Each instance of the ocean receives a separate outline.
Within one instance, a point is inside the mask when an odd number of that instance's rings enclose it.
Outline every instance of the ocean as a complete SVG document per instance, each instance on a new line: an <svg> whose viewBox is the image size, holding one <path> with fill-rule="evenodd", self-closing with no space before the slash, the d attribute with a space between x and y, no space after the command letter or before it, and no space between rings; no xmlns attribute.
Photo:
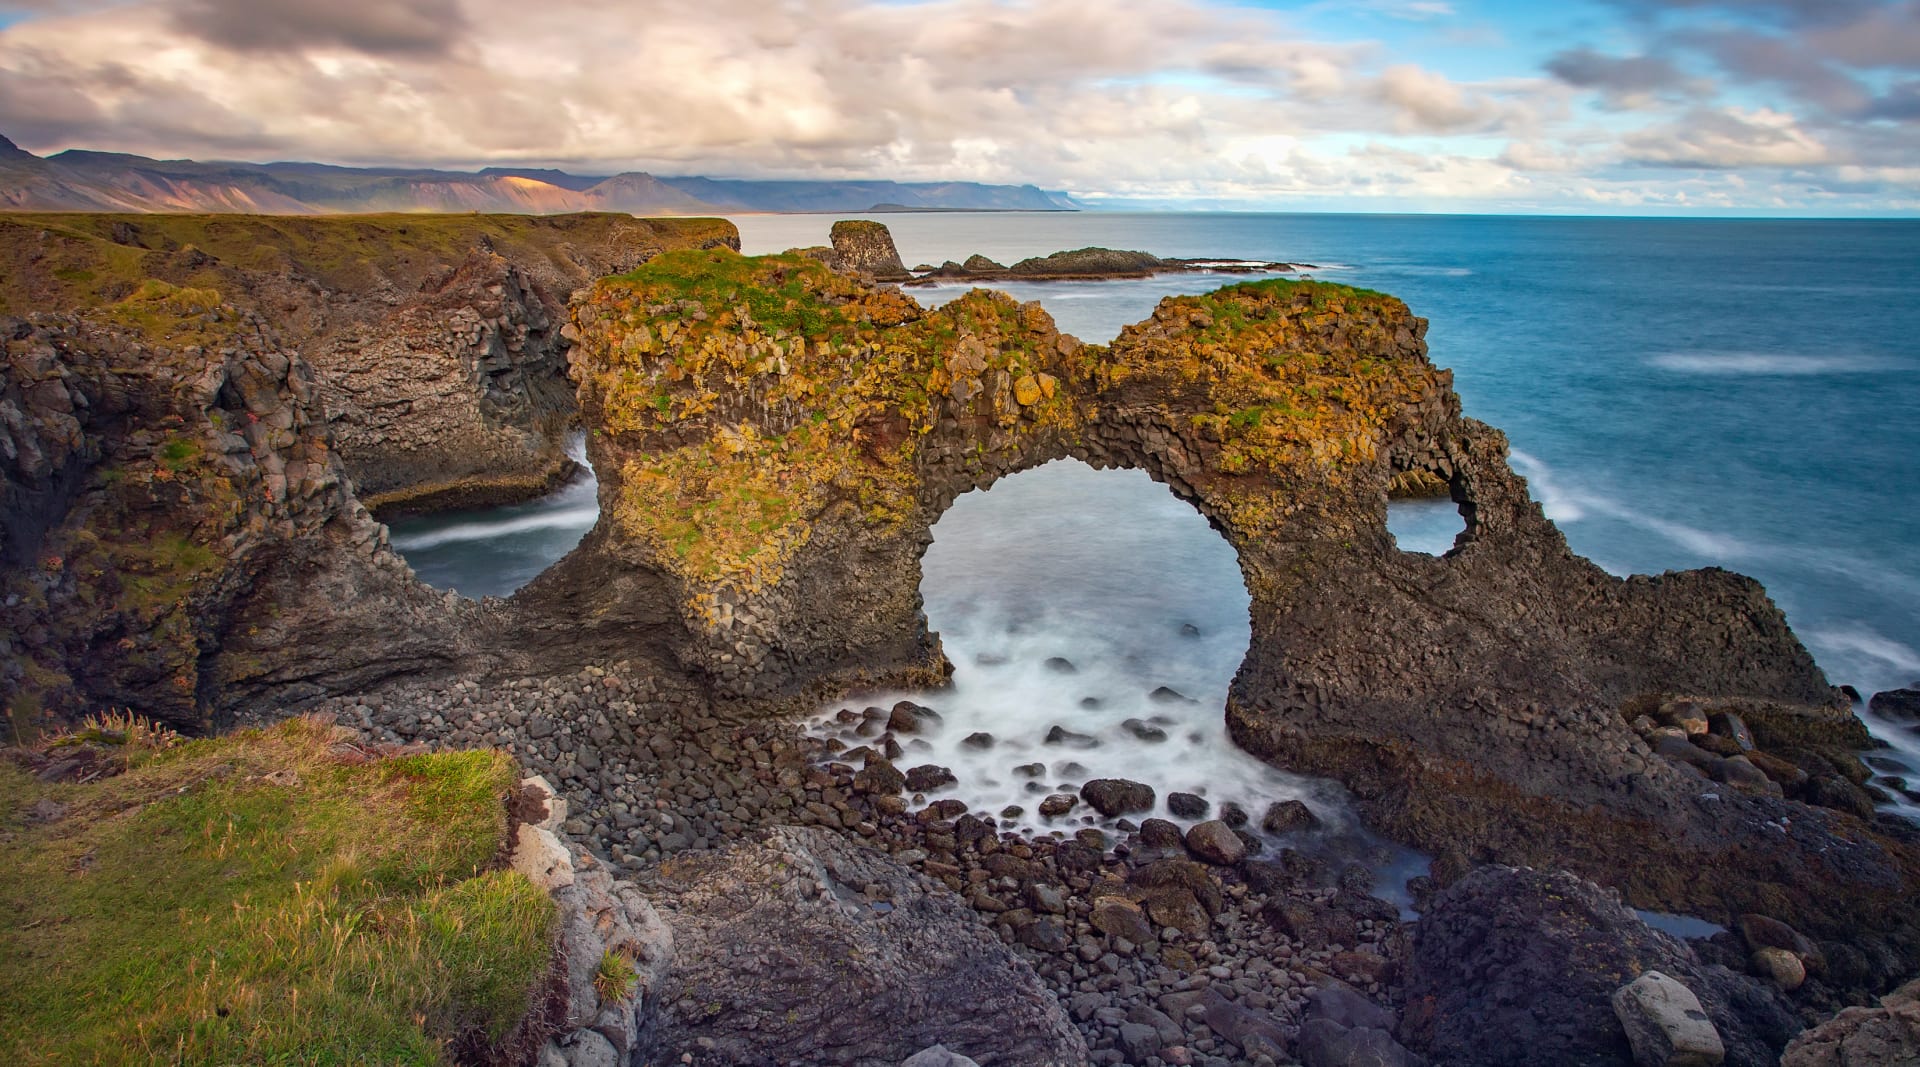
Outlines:
<svg viewBox="0 0 1920 1067"><path fill-rule="evenodd" d="M984 254L1002 262L1091 244L1182 257L1214 256L1311 264L1311 276L1393 293L1430 321L1431 358L1454 371L1466 412L1507 432L1516 466L1576 550L1617 574L1718 565L1759 577L1832 680L1870 693L1920 679L1920 222L1246 214L940 214L882 214L908 266ZM1094 472L1070 464L1022 475L961 501L936 529L924 586L931 624L961 651L957 693L1002 692L1008 708L1059 705L1073 690L996 650L1010 624L1025 627L1035 654L1136 665L1140 684L1165 675L1215 711L1245 642L1245 592L1234 579L1230 553L1203 521L1181 525L1171 495L1135 472ZM396 543L426 579L473 595L509 592L572 543L591 521L575 495L507 514L443 517L394 527ZM1231 276L1179 275L1154 280L1005 285L1019 299L1039 299L1067 332L1100 343L1147 315L1160 297L1239 281ZM825 243L834 215L738 217L748 254ZM1460 523L1447 505L1396 506L1392 524L1404 547L1443 552ZM1920 765L1920 738L1886 723L1869 723L1895 746L1880 769L1896 774ZM1205 619L1199 646L1164 640L1166 628ZM1132 577L1127 597L1101 602L1102 574ZM1072 561L1035 553L1051 542L1080 546ZM962 287L910 290L928 303L951 299ZM1036 489L1011 491L1024 478L1044 479ZM1082 527L1062 543L1058 524Z"/></svg>

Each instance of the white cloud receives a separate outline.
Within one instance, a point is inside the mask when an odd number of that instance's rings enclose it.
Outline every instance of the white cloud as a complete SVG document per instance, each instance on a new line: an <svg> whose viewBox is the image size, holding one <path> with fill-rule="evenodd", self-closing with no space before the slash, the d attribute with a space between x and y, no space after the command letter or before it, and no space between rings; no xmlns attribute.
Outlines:
<svg viewBox="0 0 1920 1067"><path fill-rule="evenodd" d="M1681 121L1632 134L1624 140L1629 157L1637 162L1695 167L1726 168L1754 166L1797 167L1821 164L1831 159L1827 147L1799 127L1794 116L1767 108L1750 109L1730 108L1690 110Z"/></svg>

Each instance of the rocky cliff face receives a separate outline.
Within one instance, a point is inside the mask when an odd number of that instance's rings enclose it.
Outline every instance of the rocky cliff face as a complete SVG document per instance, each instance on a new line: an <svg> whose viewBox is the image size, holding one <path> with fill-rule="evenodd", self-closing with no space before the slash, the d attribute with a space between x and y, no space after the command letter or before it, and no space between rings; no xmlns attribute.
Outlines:
<svg viewBox="0 0 1920 1067"><path fill-rule="evenodd" d="M149 280L214 291L224 303L263 314L281 341L312 367L346 467L370 508L401 510L511 502L539 494L572 471L563 443L574 422L572 386L565 378L567 342L558 332L570 294L594 278L632 268L666 248L738 246L738 232L728 223L711 219L644 220L618 215L300 218L77 215L13 216L0 219L0 260L8 269L0 310L10 313L109 306Z"/></svg>
<svg viewBox="0 0 1920 1067"><path fill-rule="evenodd" d="M209 292L151 287L100 315L5 320L0 326L6 360L0 380L0 486L6 519L0 533L0 681L17 726L40 714L124 705L191 731L219 722L220 709L251 700L315 695L451 662L462 650L457 608L417 583L386 544L385 531L356 500L327 430L313 373L249 313L214 302Z"/></svg>
<svg viewBox="0 0 1920 1067"><path fill-rule="evenodd" d="M806 258L677 253L598 286L575 302L575 375L604 495L600 530L525 607L556 594L589 619L620 615L623 585L668 594L682 627L651 628L717 695L763 709L849 685L938 679L945 663L919 609L919 564L933 522L958 493L1061 456L1145 470L1196 506L1237 550L1253 604L1254 642L1230 692L1229 723L1239 743L1277 764L1347 782L1375 824L1416 845L1486 859L1567 866L1620 888L1636 903L1712 916L1760 910L1831 937L1875 942L1852 960L1863 983L1920 950L1901 895L1920 883L1915 852L1848 816L1783 800L1768 782L1706 783L1693 766L1655 753L1628 720L1639 702L1680 693L1795 707L1790 717L1817 743L1838 743L1855 725L1756 582L1717 570L1618 580L1573 554L1509 467L1499 432L1461 416L1449 375L1426 359L1425 323L1388 296L1314 283L1262 282L1169 301L1104 349L1061 336L1040 308L979 291L932 312ZM1463 545L1439 559L1399 552L1384 525L1388 492L1412 482L1445 486L1468 520Z"/></svg>
<svg viewBox="0 0 1920 1067"><path fill-rule="evenodd" d="M707 219L657 223L616 216L292 219L80 216L0 218L0 313L33 317L6 319L7 366L0 382L0 484L6 499L0 593L0 687L17 718L125 704L190 730L217 724L226 710L265 698L294 702L460 661L473 646L464 616L475 610L422 588L390 550L354 485L375 505L418 507L494 502L535 495L571 470L561 446L575 419L558 323L568 292L591 277L636 265L667 247L737 244L732 225Z"/></svg>

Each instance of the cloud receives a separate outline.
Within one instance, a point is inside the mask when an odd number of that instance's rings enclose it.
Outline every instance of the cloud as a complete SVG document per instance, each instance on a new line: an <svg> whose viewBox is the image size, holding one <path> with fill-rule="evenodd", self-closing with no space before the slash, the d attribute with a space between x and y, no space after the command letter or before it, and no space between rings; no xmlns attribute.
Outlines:
<svg viewBox="0 0 1920 1067"><path fill-rule="evenodd" d="M1756 166L1775 167L1804 167L1829 161L1829 149L1798 127L1792 115L1766 109L1744 110L1731 108L1693 109L1681 121L1630 135L1624 141L1631 161L1656 165L1719 168Z"/></svg>
<svg viewBox="0 0 1920 1067"><path fill-rule="evenodd" d="M338 47L374 54L446 52L461 35L468 25L458 0L184 0L173 11L173 22L179 29L211 43L232 49L281 51Z"/></svg>
<svg viewBox="0 0 1920 1067"><path fill-rule="evenodd" d="M1554 77L1573 87L1600 91L1612 107L1635 108L1651 106L1660 97L1703 94L1711 91L1711 86L1690 78L1669 59L1650 55L1620 56L1605 55L1585 46L1557 53L1544 66Z"/></svg>

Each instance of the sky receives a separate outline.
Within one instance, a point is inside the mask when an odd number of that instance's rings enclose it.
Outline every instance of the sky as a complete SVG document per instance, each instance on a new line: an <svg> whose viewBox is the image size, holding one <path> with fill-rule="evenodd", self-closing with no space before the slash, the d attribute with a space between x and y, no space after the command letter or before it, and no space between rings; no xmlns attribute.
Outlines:
<svg viewBox="0 0 1920 1067"><path fill-rule="evenodd" d="M1066 190L1088 206L1377 211L1855 215L1920 215L1920 0L1303 0L155 0L0 0L0 132L37 154L78 147L169 157L447 166L552 165L583 173L984 181Z"/></svg>

